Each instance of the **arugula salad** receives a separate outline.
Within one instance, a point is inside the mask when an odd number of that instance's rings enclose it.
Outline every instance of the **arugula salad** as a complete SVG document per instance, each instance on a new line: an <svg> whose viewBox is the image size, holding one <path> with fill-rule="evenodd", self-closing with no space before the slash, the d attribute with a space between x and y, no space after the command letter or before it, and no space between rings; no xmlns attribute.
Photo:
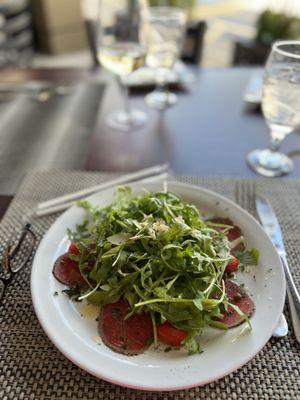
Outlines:
<svg viewBox="0 0 300 400"><path fill-rule="evenodd" d="M168 192L146 192L138 196L133 196L129 188L123 187L116 190L113 203L105 207L94 206L84 200L78 204L86 210L86 219L73 231L68 231L71 244L67 253L59 257L53 266L53 273L56 279L68 286L67 292L72 299L78 301L84 300L99 307L99 317L98 326L100 334L105 344L115 351L129 355L141 353L153 342L156 348L160 342L172 347L182 346L191 354L201 352L200 340L203 329L208 326L224 330L246 321L251 326L249 318L254 311L255 306L252 300L234 280L235 273L247 265L257 265L259 253L256 249L246 250L241 230L228 219L221 218L203 219L195 206L184 202L175 194Z"/></svg>

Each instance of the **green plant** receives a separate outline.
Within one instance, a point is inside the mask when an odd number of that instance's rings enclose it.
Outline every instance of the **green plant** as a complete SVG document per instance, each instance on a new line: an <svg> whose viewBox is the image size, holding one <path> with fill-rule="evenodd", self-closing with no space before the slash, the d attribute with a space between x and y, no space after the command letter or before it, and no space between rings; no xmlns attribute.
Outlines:
<svg viewBox="0 0 300 400"><path fill-rule="evenodd" d="M300 18L292 17L281 13L277 13L267 10L260 15L257 22L257 30L256 41L261 44L266 46L270 46L273 41L279 39L300 39Z"/></svg>
<svg viewBox="0 0 300 400"><path fill-rule="evenodd" d="M152 6L165 6L163 5L177 7L188 9L192 9L195 5L195 0L149 0L149 5Z"/></svg>

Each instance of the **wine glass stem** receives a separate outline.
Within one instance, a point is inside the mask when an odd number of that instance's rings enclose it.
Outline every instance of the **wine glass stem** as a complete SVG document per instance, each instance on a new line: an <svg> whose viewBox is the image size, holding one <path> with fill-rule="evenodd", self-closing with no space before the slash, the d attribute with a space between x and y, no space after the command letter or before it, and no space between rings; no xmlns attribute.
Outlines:
<svg viewBox="0 0 300 400"><path fill-rule="evenodd" d="M128 86L127 84L122 82L123 89L124 95L124 109L129 118L131 114L131 108L129 95L129 91Z"/></svg>
<svg viewBox="0 0 300 400"><path fill-rule="evenodd" d="M282 141L283 140L280 140L272 138L271 141L270 150L273 152L278 152L278 151L280 148Z"/></svg>
<svg viewBox="0 0 300 400"><path fill-rule="evenodd" d="M285 137L285 135L279 134L275 131L271 131L271 137L270 150L273 152L278 152L280 148L282 142Z"/></svg>
<svg viewBox="0 0 300 400"><path fill-rule="evenodd" d="M167 90L166 78L166 74L164 70L161 68L159 68L157 73L156 84L156 89L161 92L166 92Z"/></svg>
<svg viewBox="0 0 300 400"><path fill-rule="evenodd" d="M129 119L131 115L131 107L130 102L128 85L125 83L124 82L121 77L117 75L116 77L120 88L123 93L124 101L124 110L128 117Z"/></svg>
<svg viewBox="0 0 300 400"><path fill-rule="evenodd" d="M163 83L161 82L157 84L157 90L160 92L165 93L169 90L167 90L167 86L165 82Z"/></svg>

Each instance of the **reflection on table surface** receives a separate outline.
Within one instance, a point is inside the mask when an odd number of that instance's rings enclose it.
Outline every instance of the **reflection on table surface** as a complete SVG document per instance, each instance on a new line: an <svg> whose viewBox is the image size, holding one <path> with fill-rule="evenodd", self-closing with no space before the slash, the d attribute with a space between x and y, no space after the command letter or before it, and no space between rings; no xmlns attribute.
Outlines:
<svg viewBox="0 0 300 400"><path fill-rule="evenodd" d="M57 135L59 118L52 114L50 123L46 110L49 105L38 105L27 101L19 97L9 103L1 103L0 108L1 145L0 174L1 194L14 194L27 169L63 168L68 169L82 169L106 171L130 171L161 162L169 162L174 173L215 176L257 177L246 165L246 155L252 149L267 146L269 140L267 127L260 112L248 110L243 100L243 96L250 78L256 70L252 68L212 69L202 69L192 66L190 70L194 75L194 80L185 91L177 91L180 100L176 106L163 112L149 109L144 102L145 91L133 92L131 99L134 106L146 111L149 117L146 127L129 132L121 132L113 130L107 126L104 120L108 112L121 106L122 99L115 81L105 72L81 70L13 70L1 72L1 81L10 82L19 82L32 79L46 80L50 79L56 82L88 82L88 90L80 95L70 94L64 98L52 99L53 107L65 125L75 126L68 135ZM289 135L281 149L292 156L295 163L295 169L289 177L300 177L299 137L297 133ZM102 103L96 86L103 81L106 85ZM18 110L17 103L24 112L30 108L30 122L19 111L14 113L14 108ZM62 117L76 104L70 118L66 120ZM36 112L39 114L38 130L34 132Z"/></svg>
<svg viewBox="0 0 300 400"><path fill-rule="evenodd" d="M268 129L259 110L255 109L249 109L242 99L249 80L257 69L251 68L217 69L200 69L195 67L190 69L194 74L195 79L187 91L178 92L180 100L176 106L163 112L148 109L144 101L144 93L132 97L133 104L147 111L149 118L148 124L144 128L122 135L108 128L104 121L104 117L111 108L118 106L118 100L117 89L113 83L108 87L103 104L100 111L96 129L92 139L86 168L100 170L128 170L140 168L154 163L168 161L176 173L186 174L218 176L257 177L246 165L246 156L251 149L267 146L269 139ZM295 133L286 139L283 145L283 152L293 152L296 170L290 175L295 177L300 175L300 162L297 151L297 145L300 150L299 136Z"/></svg>

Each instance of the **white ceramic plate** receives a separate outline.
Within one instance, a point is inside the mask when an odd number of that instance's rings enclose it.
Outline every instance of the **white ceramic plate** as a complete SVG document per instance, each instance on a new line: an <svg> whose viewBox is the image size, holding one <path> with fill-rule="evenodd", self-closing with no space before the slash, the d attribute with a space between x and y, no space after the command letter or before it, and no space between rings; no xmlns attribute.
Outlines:
<svg viewBox="0 0 300 400"><path fill-rule="evenodd" d="M195 186L173 183L169 185L169 190L177 194L184 200L194 204L207 215L228 216L243 230L248 248L255 247L260 250L260 263L247 274L239 274L240 281L245 282L256 305L256 310L252 318L253 331L239 336L242 327L238 327L225 332L216 330L207 331L203 339L203 354L189 356L183 351L160 352L150 348L143 354L131 357L115 353L103 344L97 344L93 339L97 334L95 317L87 318L80 315L82 305L69 300L61 291L64 287L52 277L52 269L55 259L66 250L68 243L66 236L66 228L72 228L83 219L84 212L75 206L58 218L45 235L39 246L34 260L31 278L32 299L37 316L45 332L60 351L74 363L88 372L98 377L123 386L145 390L165 391L182 389L202 385L218 379L239 368L252 358L266 343L270 338L282 311L285 297L285 279L278 256L271 242L259 224L246 212L234 203L215 193ZM89 197L94 204L105 205L111 203L113 190L107 190ZM131 184L133 191L137 194L144 188L153 191L162 190L162 183ZM59 296L54 296L55 291L59 292Z"/></svg>

